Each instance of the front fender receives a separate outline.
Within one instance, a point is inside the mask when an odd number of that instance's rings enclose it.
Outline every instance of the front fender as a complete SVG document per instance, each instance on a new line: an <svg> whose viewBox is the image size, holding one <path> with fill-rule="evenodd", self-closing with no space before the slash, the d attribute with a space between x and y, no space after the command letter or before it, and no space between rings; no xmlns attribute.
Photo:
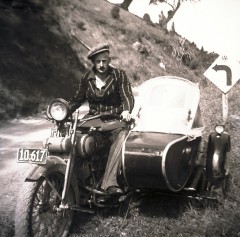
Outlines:
<svg viewBox="0 0 240 237"><path fill-rule="evenodd" d="M49 156L48 155L46 164L39 165L35 165L28 175L25 181L36 181L41 177L43 176L44 177L50 173L55 172L59 172L63 174L65 174L66 167L66 163L63 160L63 159L57 156Z"/></svg>
<svg viewBox="0 0 240 237"><path fill-rule="evenodd" d="M66 169L66 162L61 158L57 156L49 156L48 155L46 164L40 165L35 165L34 167L30 172L25 180L25 182L35 182L41 178L41 177L45 177L49 174L54 172L58 172L63 174L64 175L65 175ZM74 190L76 201L78 204L79 200L79 195L78 182L76 177L75 174L72 174L71 184Z"/></svg>
<svg viewBox="0 0 240 237"><path fill-rule="evenodd" d="M223 176L225 172L226 153L230 151L230 136L229 134L225 132L221 134L217 134L216 132L210 134L208 141L207 157L206 166L208 176L213 177L219 176Z"/></svg>

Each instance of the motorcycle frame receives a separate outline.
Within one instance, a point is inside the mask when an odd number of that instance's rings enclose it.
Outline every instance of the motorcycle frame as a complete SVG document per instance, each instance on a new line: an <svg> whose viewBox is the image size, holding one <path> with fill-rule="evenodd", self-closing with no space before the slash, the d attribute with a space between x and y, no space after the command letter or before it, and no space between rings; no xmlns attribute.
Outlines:
<svg viewBox="0 0 240 237"><path fill-rule="evenodd" d="M51 187L51 182L47 179L48 174L52 173L53 172L59 172L63 174L64 176L64 184L62 194L59 194L56 190L52 189L58 195L61 200L60 208L64 209L69 208L68 203L67 205L66 199L68 195L70 185L72 186L74 190L76 203L79 203L79 197L80 195L78 187L78 183L77 178L75 174L73 174L73 170L75 158L76 151L75 148L76 132L78 119L79 111L77 110L75 115L73 127L70 130L71 146L67 160L67 164L60 156L52 155L48 156L46 165L36 165L31 171L25 180L25 182L34 182L38 181L41 177L44 177Z"/></svg>
<svg viewBox="0 0 240 237"><path fill-rule="evenodd" d="M70 132L71 136L71 146L67 162L66 171L64 178L64 185L62 195L62 202L60 206L60 207L63 206L67 205L66 200L68 193L70 185L70 181L72 176L74 164L76 153L75 143L76 137L76 133L78 118L79 112L80 111L76 110L73 127Z"/></svg>

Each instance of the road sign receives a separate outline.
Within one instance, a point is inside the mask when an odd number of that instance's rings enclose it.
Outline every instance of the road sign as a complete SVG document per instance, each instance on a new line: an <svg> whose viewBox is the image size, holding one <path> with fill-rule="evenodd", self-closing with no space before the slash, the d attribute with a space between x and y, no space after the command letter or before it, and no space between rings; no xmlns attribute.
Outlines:
<svg viewBox="0 0 240 237"><path fill-rule="evenodd" d="M240 62L236 60L231 60L226 56L219 56L205 72L204 75L206 77L214 84L224 93L227 93L240 78Z"/></svg>

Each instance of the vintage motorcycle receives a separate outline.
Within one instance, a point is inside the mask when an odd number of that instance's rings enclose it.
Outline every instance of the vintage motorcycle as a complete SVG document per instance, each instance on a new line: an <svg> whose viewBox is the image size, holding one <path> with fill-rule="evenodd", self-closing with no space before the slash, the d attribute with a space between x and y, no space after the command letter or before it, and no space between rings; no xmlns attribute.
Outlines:
<svg viewBox="0 0 240 237"><path fill-rule="evenodd" d="M226 193L229 172L226 166L226 160L227 154L230 150L230 135L225 131L223 125L217 125L214 132L208 135L208 139L204 139L203 133L204 129L201 118L199 103L200 95L198 86L186 79L170 76L164 76L151 79L145 82L141 86L138 98L133 113L135 119L126 124L117 116L102 114L90 117L79 118L78 109L73 117L69 112L68 103L62 99L54 99L48 107L47 118L55 124L50 136L43 143L43 149L18 148L18 162L35 164L26 178L18 199L15 217L15 230L16 236L67 236L72 222L74 211L93 213L96 206L102 208L116 205L123 201L131 194L136 192L140 193L155 192L170 193L180 195L187 195L198 198L213 198L213 190L221 190L223 197ZM127 130L128 134L122 146L122 157L121 168L118 175L120 187L125 191L122 195L110 195L100 189L102 179L109 150L109 142L103 131L120 127Z"/></svg>

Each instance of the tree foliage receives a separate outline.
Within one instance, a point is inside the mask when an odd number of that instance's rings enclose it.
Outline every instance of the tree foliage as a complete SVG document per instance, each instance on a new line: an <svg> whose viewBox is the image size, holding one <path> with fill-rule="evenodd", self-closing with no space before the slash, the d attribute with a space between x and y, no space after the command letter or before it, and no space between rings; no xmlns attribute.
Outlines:
<svg viewBox="0 0 240 237"><path fill-rule="evenodd" d="M180 7L183 1L189 1L187 0L150 0L149 5L152 4L158 5L156 4L161 3L163 3L168 4L171 8L172 9L168 11L168 13L167 17L163 17L163 13L161 19L159 23L163 28L166 28L169 21L173 18L177 11ZM188 0L191 1L198 1L196 0Z"/></svg>
<svg viewBox="0 0 240 237"><path fill-rule="evenodd" d="M171 8L172 9L168 11L168 14L166 18L163 14L162 12L160 15L161 19L160 19L159 23L161 27L166 29L167 27L168 22L173 18L180 6L181 6L182 2L187 1L191 1L195 2L200 0L149 0L149 6L150 4L154 4L156 5L159 3L168 4ZM124 0L120 5L120 7L126 10L128 10L128 8L132 2L134 0Z"/></svg>

